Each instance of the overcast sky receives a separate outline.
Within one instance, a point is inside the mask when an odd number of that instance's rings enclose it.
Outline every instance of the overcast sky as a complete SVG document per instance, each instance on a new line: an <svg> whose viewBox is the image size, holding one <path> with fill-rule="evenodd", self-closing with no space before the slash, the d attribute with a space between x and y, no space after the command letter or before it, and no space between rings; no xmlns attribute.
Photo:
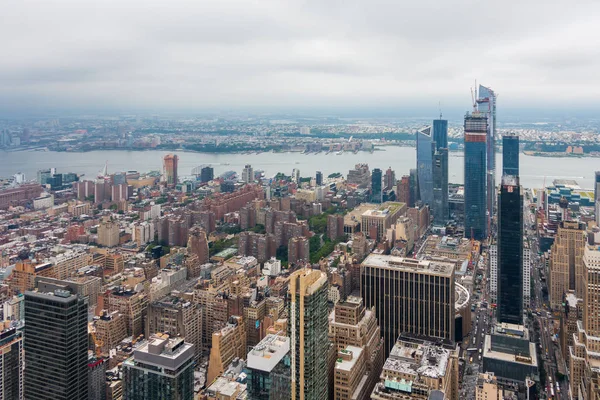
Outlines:
<svg viewBox="0 0 600 400"><path fill-rule="evenodd" d="M505 107L596 107L600 100L600 1L520 0L477 1L473 0L281 0L165 0L159 1L109 0L39 1L3 0L0 22L0 106L10 110L101 109L172 111L177 110L313 108L424 106L436 109L439 100L444 107L468 109L474 79L495 89Z"/></svg>

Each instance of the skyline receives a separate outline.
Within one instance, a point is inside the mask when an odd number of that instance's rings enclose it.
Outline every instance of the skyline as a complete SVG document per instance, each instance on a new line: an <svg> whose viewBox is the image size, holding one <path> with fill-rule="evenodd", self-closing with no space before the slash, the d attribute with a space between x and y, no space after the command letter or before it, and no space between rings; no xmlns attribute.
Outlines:
<svg viewBox="0 0 600 400"><path fill-rule="evenodd" d="M0 33L12 40L4 45L4 61L0 69L0 106L5 114L117 112L212 112L216 111L275 112L369 112L396 115L414 114L437 116L439 103L450 118L469 109L470 92L475 79L499 92L504 114L532 108L592 114L594 101L600 97L595 72L600 63L592 51L600 44L593 18L600 10L600 4L589 1L567 8L539 1L511 6L489 3L484 11L465 0L441 4L432 2L388 4L384 1L322 4L318 2L180 1L166 5L143 3L132 0L91 5L59 0L52 2L36 2L36 7L14 2L8 8Z"/></svg>

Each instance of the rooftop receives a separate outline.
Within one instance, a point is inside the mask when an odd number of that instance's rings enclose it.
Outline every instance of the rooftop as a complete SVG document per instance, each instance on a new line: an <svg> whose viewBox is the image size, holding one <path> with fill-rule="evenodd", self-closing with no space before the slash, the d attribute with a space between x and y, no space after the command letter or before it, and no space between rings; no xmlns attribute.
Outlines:
<svg viewBox="0 0 600 400"><path fill-rule="evenodd" d="M416 376L416 381L420 376L437 379L445 376L451 353L450 350L442 346L429 342L424 342L416 343L398 340L392 349L388 358L385 362L383 369Z"/></svg>
<svg viewBox="0 0 600 400"><path fill-rule="evenodd" d="M175 371L183 364L192 358L194 354L193 345L185 342L182 338L170 338L165 334L157 334L134 350L134 361L159 367L164 367L170 370ZM133 365L133 360L129 359L129 363Z"/></svg>
<svg viewBox="0 0 600 400"><path fill-rule="evenodd" d="M434 261L424 260L418 260L410 258L399 257L395 256L378 254L371 254L363 261L362 265L384 268L426 273L451 277L454 271L452 265L445 263L438 263Z"/></svg>
<svg viewBox="0 0 600 400"><path fill-rule="evenodd" d="M280 336L272 334L268 334L265 338L258 343L248 354L247 359L247 364L248 368L269 372L289 353L290 345L290 340L288 337Z"/></svg>
<svg viewBox="0 0 600 400"><path fill-rule="evenodd" d="M344 358L341 357L337 358L335 365L335 369L346 371L351 371L361 354L363 350L362 348L355 346L349 345L344 349L339 352L344 354Z"/></svg>

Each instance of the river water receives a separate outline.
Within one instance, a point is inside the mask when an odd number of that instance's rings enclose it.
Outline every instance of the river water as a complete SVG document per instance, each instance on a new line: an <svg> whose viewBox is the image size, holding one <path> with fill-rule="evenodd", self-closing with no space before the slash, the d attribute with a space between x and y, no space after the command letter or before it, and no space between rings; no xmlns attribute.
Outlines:
<svg viewBox="0 0 600 400"><path fill-rule="evenodd" d="M232 170L240 174L245 164L251 164L255 170L264 170L265 176L270 177L279 172L291 175L293 168L298 168L302 177L313 176L319 169L325 176L336 171L345 175L358 163L368 163L371 169L380 167L384 172L389 166L395 171L397 180L416 166L416 148L391 146L372 153L365 152L336 154L332 153L307 154L293 153L227 154L184 152L175 152L179 157L179 176L190 175L192 168L206 164L213 166L216 176L226 171ZM162 169L162 157L170 152L153 150L146 151L108 150L77 153L29 151L4 152L0 150L0 177L7 177L19 172L25 173L27 179L35 179L38 169L54 167L59 172L73 172L85 175L83 179L94 179L107 161L109 173L130 170L142 172ZM583 188L593 188L594 170L600 170L600 158L549 158L528 156L521 153L520 160L521 184L525 187L541 187L546 176L546 184L551 184L553 179L575 179ZM449 182L454 183L463 183L464 160L461 152L451 152L449 160ZM498 182L501 172L501 154L497 152L497 166Z"/></svg>

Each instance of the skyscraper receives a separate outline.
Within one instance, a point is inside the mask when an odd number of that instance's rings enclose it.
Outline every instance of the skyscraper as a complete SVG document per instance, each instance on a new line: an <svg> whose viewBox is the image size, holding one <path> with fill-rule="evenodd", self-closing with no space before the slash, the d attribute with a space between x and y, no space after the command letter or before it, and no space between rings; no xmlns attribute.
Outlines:
<svg viewBox="0 0 600 400"><path fill-rule="evenodd" d="M323 183L323 173L320 171L316 171L315 181L317 186L321 186Z"/></svg>
<svg viewBox="0 0 600 400"><path fill-rule="evenodd" d="M574 291L577 298L584 298L584 292L583 278L584 270L584 264L583 259L586 241L585 224L577 221L561 221L558 228L550 253L550 274L548 284L550 305L552 309L557 309L561 308L565 294L570 291Z"/></svg>
<svg viewBox="0 0 600 400"><path fill-rule="evenodd" d="M392 170L390 166L386 171L385 176L385 185L384 189L387 190L393 190L396 183L395 174L393 170Z"/></svg>
<svg viewBox="0 0 600 400"><path fill-rule="evenodd" d="M25 370L24 391L26 399L69 400L88 399L88 353L87 300L64 290L57 290L52 293L44 293L29 291L25 292L25 334L24 339L25 361Z"/></svg>
<svg viewBox="0 0 600 400"><path fill-rule="evenodd" d="M498 203L498 264L497 297L498 310L497 317L499 322L517 324L522 324L523 310L523 219L522 211L523 207L522 189L519 183L519 178L511 175L504 175L501 184Z"/></svg>
<svg viewBox="0 0 600 400"><path fill-rule="evenodd" d="M448 151L447 128L447 120L438 119L433 121L433 128L434 150L432 170L433 180L433 202L431 205L435 225L443 225L447 222L449 213L448 202Z"/></svg>
<svg viewBox="0 0 600 400"><path fill-rule="evenodd" d="M200 180L202 183L208 182L214 179L214 170L211 166L206 166L201 169Z"/></svg>
<svg viewBox="0 0 600 400"><path fill-rule="evenodd" d="M595 173L594 192L594 199L596 202L600 201L600 171L596 171Z"/></svg>
<svg viewBox="0 0 600 400"><path fill-rule="evenodd" d="M455 293L454 270L451 264L442 264L431 261L376 254L371 254L361 264L361 294L368 308L374 307L384 340L385 354L389 354L401 332L430 338L443 339L450 342L454 340L455 324Z"/></svg>
<svg viewBox="0 0 600 400"><path fill-rule="evenodd" d="M169 154L164 157L163 162L163 171L164 181L169 185L176 185L178 182L178 163L179 157L176 155Z"/></svg>
<svg viewBox="0 0 600 400"><path fill-rule="evenodd" d="M433 180L432 171L433 155L434 147L433 149L432 129L430 126L417 131L417 170L420 199L423 203L431 205L433 202Z"/></svg>
<svg viewBox="0 0 600 400"><path fill-rule="evenodd" d="M23 342L23 333L15 327L12 326L0 332L0 378L2 383L0 386L0 399L13 400L23 400L23 367L24 363Z"/></svg>
<svg viewBox="0 0 600 400"><path fill-rule="evenodd" d="M464 173L465 231L465 237L472 237L478 241L487 237L486 181L486 155L487 117L483 114L476 112L466 114L464 122Z"/></svg>
<svg viewBox="0 0 600 400"><path fill-rule="evenodd" d="M304 268L295 272L290 276L289 295L289 323L292 384L291 400L313 399L318 400L326 400L328 396L328 360L327 355L330 348L328 337L328 293L327 276L323 271Z"/></svg>
<svg viewBox="0 0 600 400"><path fill-rule="evenodd" d="M514 133L509 133L502 136L503 144L502 158L503 162L502 169L502 175L508 175L519 176L519 136Z"/></svg>
<svg viewBox="0 0 600 400"><path fill-rule="evenodd" d="M194 352L193 345L185 342L183 338L170 338L166 335L156 335L135 349L132 356L123 363L123 400L192 400L194 396Z"/></svg>
<svg viewBox="0 0 600 400"><path fill-rule="evenodd" d="M242 172L242 181L245 183L250 183L254 182L254 172L252 167L250 164L246 164Z"/></svg>
<svg viewBox="0 0 600 400"><path fill-rule="evenodd" d="M382 172L380 168L376 168L372 170L371 181L371 202L376 203L382 203Z"/></svg>
<svg viewBox="0 0 600 400"><path fill-rule="evenodd" d="M410 202L409 207L415 207L416 202L420 200L419 193L419 189L418 174L417 169L409 169L409 180L410 198Z"/></svg>
<svg viewBox="0 0 600 400"><path fill-rule="evenodd" d="M488 223L490 218L493 214L496 200L494 192L496 187L495 180L495 149L496 127L496 95L493 90L480 84L478 92L477 106L480 113L483 113L487 118L486 145L486 165L487 189L488 187L486 205L488 213Z"/></svg>
<svg viewBox="0 0 600 400"><path fill-rule="evenodd" d="M290 383L290 338L288 337L269 334L248 353L247 360L248 380L248 395L249 400L288 400L291 394Z"/></svg>

